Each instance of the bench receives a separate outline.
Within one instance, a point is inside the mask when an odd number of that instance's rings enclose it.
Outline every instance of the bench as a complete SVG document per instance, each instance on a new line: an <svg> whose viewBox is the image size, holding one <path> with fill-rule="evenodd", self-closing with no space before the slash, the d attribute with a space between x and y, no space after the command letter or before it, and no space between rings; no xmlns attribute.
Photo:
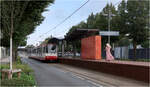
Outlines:
<svg viewBox="0 0 150 87"><path fill-rule="evenodd" d="M5 75L7 74L8 79L11 79L13 74L13 73L17 73L17 77L20 78L21 76L21 71L23 70L19 69L12 69L14 70L7 69L3 69L1 70L2 74L2 80L5 79Z"/></svg>

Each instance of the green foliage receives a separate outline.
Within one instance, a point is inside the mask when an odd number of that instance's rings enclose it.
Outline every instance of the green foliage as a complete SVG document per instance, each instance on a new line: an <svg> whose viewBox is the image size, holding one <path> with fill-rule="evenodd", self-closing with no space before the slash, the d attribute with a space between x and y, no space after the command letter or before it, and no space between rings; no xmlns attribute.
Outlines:
<svg viewBox="0 0 150 87"><path fill-rule="evenodd" d="M33 70L26 64L15 64L14 63L13 68L20 69L25 73L28 74L31 72L33 72Z"/></svg>
<svg viewBox="0 0 150 87"><path fill-rule="evenodd" d="M52 37L49 37L45 39L41 44L47 44L48 42Z"/></svg>
<svg viewBox="0 0 150 87"><path fill-rule="evenodd" d="M147 40L148 36L148 30L146 26L147 26L148 22L147 20L144 20L148 18L149 12L149 2L144 0L145 1L138 1L128 0L127 2L127 6L126 8L128 9L126 9L128 13L127 14L128 19L127 17L128 27L128 33L130 34L129 37L129 38L133 39L133 43L136 43L137 45L142 43L143 41Z"/></svg>
<svg viewBox="0 0 150 87"><path fill-rule="evenodd" d="M0 69L2 70L3 69L9 69L9 65L7 64L3 64L5 65L0 65Z"/></svg>
<svg viewBox="0 0 150 87"><path fill-rule="evenodd" d="M102 31L108 31L108 17L103 15L104 14L108 14L108 10L110 9L112 13L113 14L117 14L117 12L115 8L112 4L108 5L107 3L106 7L103 8L102 12L98 13L94 15L92 12L87 19L87 22L82 21L78 24L74 26L73 25L67 34L68 36L73 30L78 29L100 29ZM111 30L118 30L118 29L115 23L114 24L115 20L115 17L112 17L111 20ZM71 43L75 43L77 47L77 51L80 52L81 44L80 42L82 41L78 40ZM104 46L107 42L108 41L107 37L103 37L102 40L102 44L103 46L101 47L105 47ZM118 37L111 37L111 42L113 43L117 41L118 41ZM91 35L93 35L92 33Z"/></svg>
<svg viewBox="0 0 150 87"><path fill-rule="evenodd" d="M23 72L27 74L29 74L33 72L33 70L26 64L21 64L13 63L13 69L21 69L22 71ZM9 69L9 64L4 64L6 65L0 65L0 69Z"/></svg>
<svg viewBox="0 0 150 87"><path fill-rule="evenodd" d="M81 22L77 25L72 27L68 33L66 34L68 35L75 29L80 28L85 29L85 28L89 29L93 28L91 29L97 28L101 30L99 31L108 31L108 13L110 8L110 12L116 16L113 16L111 19L110 31L118 31L120 32L120 36L118 37L111 37L111 43L115 43L119 45L120 46L129 45L129 43L133 43L135 51L134 53L136 56L136 46L141 44L144 47L149 47L148 38L149 36L150 38L149 29L150 31L149 20L150 20L149 13L149 1L145 0L144 1L136 0L138 1L132 0L121 0L123 1L119 4L117 10L111 3L110 5L108 4L104 7L102 11L94 15L93 13L87 18L87 22ZM104 47L108 40L108 38L103 36L102 39L102 47ZM129 34L128 35L128 36L125 35ZM130 39L131 41L128 40ZM78 44L80 44L79 42Z"/></svg>
<svg viewBox="0 0 150 87"><path fill-rule="evenodd" d="M144 48L150 48L150 44L149 40L145 40L147 41L145 41L140 45Z"/></svg>
<svg viewBox="0 0 150 87"><path fill-rule="evenodd" d="M95 25L95 20L94 22L95 18L95 16L92 12L90 16L89 14L89 17L87 19L87 28L90 29L95 28L94 23ZM79 25L80 25L80 24L79 23Z"/></svg>
<svg viewBox="0 0 150 87"><path fill-rule="evenodd" d="M21 73L21 78L14 77L14 78L10 80L6 79L5 80L1 80L1 86L13 86L17 87L24 86L35 86L36 84L33 74L28 75L24 73Z"/></svg>
<svg viewBox="0 0 150 87"><path fill-rule="evenodd" d="M21 57L19 56L17 56L17 59L15 63L18 64L22 64Z"/></svg>
<svg viewBox="0 0 150 87"><path fill-rule="evenodd" d="M14 87L19 86L19 87L22 86L35 86L36 84L36 82L34 78L33 71L27 64L22 64L20 58L19 56L16 63L13 63L13 69L21 69L22 70L21 75L21 77L19 78L17 78L17 73L15 73L13 74L13 78L10 80L7 79L1 80L1 86L16 86ZM9 69L9 64L4 64L6 65L0 65L0 69ZM1 77L1 73L0 71L0 75Z"/></svg>
<svg viewBox="0 0 150 87"><path fill-rule="evenodd" d="M41 24L44 19L44 17L42 15L43 12L47 10L45 8L49 6L50 4L54 2L54 0L50 0L42 1L44 0L32 1L21 1L11 0L9 1L0 1L1 7L1 12L2 14L0 16L2 22L1 23L1 27L3 35L3 38L1 38L1 45L7 47L9 47L10 31L12 31L13 39L13 45L14 55L17 53L15 53L16 51L18 46L25 46L27 42L27 36L32 33L33 33L36 27ZM15 57L17 56L13 56L13 58Z"/></svg>
<svg viewBox="0 0 150 87"><path fill-rule="evenodd" d="M125 38L121 38L117 43L118 43L118 46L129 46L131 42L132 41L128 41L130 40L126 37L123 37Z"/></svg>
<svg viewBox="0 0 150 87"><path fill-rule="evenodd" d="M26 48L34 48L34 45L27 45Z"/></svg>
<svg viewBox="0 0 150 87"><path fill-rule="evenodd" d="M132 41L134 49L134 58L136 58L136 46L143 43L144 40L145 42L148 38L149 36L148 32L149 34L148 29L149 29L148 27L148 23L147 19L149 19L149 1L136 1L128 0L127 3L126 9L127 13L127 25L128 29L127 31L129 35L129 38L133 40Z"/></svg>

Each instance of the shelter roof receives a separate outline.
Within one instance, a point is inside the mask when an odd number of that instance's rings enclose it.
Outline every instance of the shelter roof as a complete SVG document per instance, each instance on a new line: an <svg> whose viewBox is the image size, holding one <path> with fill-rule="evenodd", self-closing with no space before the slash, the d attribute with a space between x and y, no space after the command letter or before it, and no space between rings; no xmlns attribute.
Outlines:
<svg viewBox="0 0 150 87"><path fill-rule="evenodd" d="M54 44L58 44L59 42L60 41L64 39L61 39L53 37L53 39L52 37L49 41L48 39L48 45L50 43Z"/></svg>
<svg viewBox="0 0 150 87"><path fill-rule="evenodd" d="M83 38L94 35L99 35L99 29L75 29L71 32L66 36L65 35L65 40L69 41L80 40L82 38Z"/></svg>

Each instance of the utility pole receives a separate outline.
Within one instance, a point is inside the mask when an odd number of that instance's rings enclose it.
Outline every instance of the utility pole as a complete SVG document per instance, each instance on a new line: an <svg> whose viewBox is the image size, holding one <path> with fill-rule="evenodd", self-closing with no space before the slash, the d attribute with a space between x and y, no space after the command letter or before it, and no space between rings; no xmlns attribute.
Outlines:
<svg viewBox="0 0 150 87"><path fill-rule="evenodd" d="M64 50L65 46L64 48L65 42L66 41L62 40L62 57L64 57Z"/></svg>
<svg viewBox="0 0 150 87"><path fill-rule="evenodd" d="M116 16L113 14L112 14L110 6L110 3L108 3L109 7L108 8L108 14L106 14L104 13L103 15L108 17L108 32L110 32L110 29L111 25L110 27L111 21L112 16ZM108 42L110 45L110 35L108 35Z"/></svg>
<svg viewBox="0 0 150 87"><path fill-rule="evenodd" d="M110 19L111 15L110 8L110 3L109 5L108 12L109 10L108 15L108 30L110 33ZM110 45L110 35L108 35L108 42Z"/></svg>

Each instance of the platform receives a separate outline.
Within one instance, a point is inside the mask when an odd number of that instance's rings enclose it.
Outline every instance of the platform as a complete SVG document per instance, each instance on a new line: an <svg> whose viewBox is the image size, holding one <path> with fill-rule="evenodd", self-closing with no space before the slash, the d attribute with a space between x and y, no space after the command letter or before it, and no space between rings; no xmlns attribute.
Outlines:
<svg viewBox="0 0 150 87"><path fill-rule="evenodd" d="M124 64L129 65L142 66L149 66L150 68L150 62L146 62L132 61L127 61L119 60L107 61L104 59L100 60L86 60L88 61L101 62L113 63L118 64Z"/></svg>
<svg viewBox="0 0 150 87"><path fill-rule="evenodd" d="M101 60L87 60L72 58L73 59L69 58L59 58L59 62L63 64L65 64L79 67L88 69L95 70L101 72L107 73L115 75L129 78L141 81L148 82L149 82L149 76L150 62L145 62L129 61L123 61L119 60L107 61L103 59Z"/></svg>

